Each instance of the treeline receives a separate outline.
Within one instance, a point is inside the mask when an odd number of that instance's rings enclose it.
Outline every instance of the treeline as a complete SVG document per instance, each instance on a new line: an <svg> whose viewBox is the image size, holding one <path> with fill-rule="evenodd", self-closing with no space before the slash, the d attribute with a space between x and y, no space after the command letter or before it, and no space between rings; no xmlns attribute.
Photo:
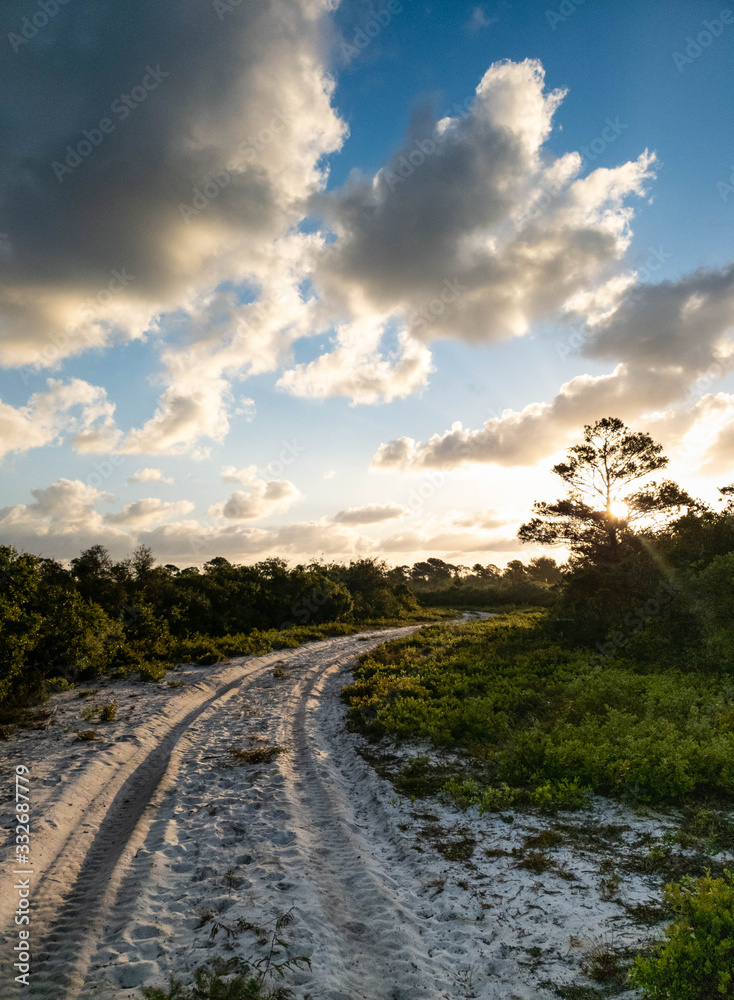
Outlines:
<svg viewBox="0 0 734 1000"><path fill-rule="evenodd" d="M134 671L156 680L175 662L211 663L232 656L297 645L300 641L353 631L360 627L425 619L424 604L477 604L475 591L484 605L495 600L543 599L551 559L529 567L527 581L520 562L503 573L493 567L460 568L437 560L392 569L377 559L357 559L348 564L314 562L293 567L276 557L251 565L236 565L218 556L199 568L156 565L151 551L142 546L128 558L115 562L102 546L93 546L65 566L56 561L0 547L0 703L42 696L50 681L63 685L110 672L120 675Z"/></svg>
<svg viewBox="0 0 734 1000"><path fill-rule="evenodd" d="M453 565L435 557L415 563L411 568L400 566L391 571L393 578L403 583L414 592L425 607L459 607L464 608L527 604L546 605L553 602L557 586L563 579L563 570L552 557L542 556L531 559L527 564L518 559L511 560L503 570L492 564L484 566L477 563L470 568L462 565Z"/></svg>

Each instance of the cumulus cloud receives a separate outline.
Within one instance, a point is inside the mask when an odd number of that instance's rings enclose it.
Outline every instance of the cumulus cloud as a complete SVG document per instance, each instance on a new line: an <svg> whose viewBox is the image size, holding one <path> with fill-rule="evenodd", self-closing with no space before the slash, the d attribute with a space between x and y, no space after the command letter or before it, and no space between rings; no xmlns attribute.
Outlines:
<svg viewBox="0 0 734 1000"><path fill-rule="evenodd" d="M360 533L363 526L386 524L408 512L397 504L367 505L342 512L343 517L293 522L266 528L244 525L241 517L223 517L220 508L212 508L208 522L186 517L194 507L188 501L166 502L151 497L125 505L119 510L103 513L97 508L115 503L116 497L76 480L60 479L49 487L32 490L33 502L0 509L0 532L4 540L22 549L57 558L70 558L91 545L104 544L115 558L122 558L140 544L149 545L158 561L198 565L217 555L243 562L271 555L304 560L319 556L345 559L386 553L400 559L441 552L453 557L468 557L468 553L517 552L517 539L506 537L508 522L493 511L454 512L445 517L432 516L421 520L416 529L390 535L383 541ZM226 468L225 475L248 477L251 471Z"/></svg>
<svg viewBox="0 0 734 1000"><path fill-rule="evenodd" d="M333 523L352 524L372 524L392 520L409 515L411 511L406 507L395 503L385 504L374 503L363 506L348 508L338 512L332 519Z"/></svg>
<svg viewBox="0 0 734 1000"><path fill-rule="evenodd" d="M61 479L50 486L32 490L33 502L0 509L0 532L5 541L21 549L52 557L67 558L92 545L101 544L109 548L115 558L120 558L140 544L150 545L158 559L200 563L218 554L235 559L268 554L312 556L316 552L330 555L372 551L376 543L358 535L348 526L336 525L326 520L293 523L270 529L248 528L236 523L237 518L213 519L208 525L181 516L192 512L194 505L188 501L168 502L149 498L126 505L118 512L101 513L96 506L115 502L115 496L76 480Z"/></svg>
<svg viewBox="0 0 734 1000"><path fill-rule="evenodd" d="M246 486L246 490L237 490L232 493L228 500L210 507L209 511L211 515L229 520L254 520L287 510L301 498L301 492L288 480L273 480L267 481L259 476L255 466L250 466L238 471L235 467L228 466L222 469L222 478L224 482L237 482Z"/></svg>
<svg viewBox="0 0 734 1000"><path fill-rule="evenodd" d="M428 376L433 369L430 351L404 332L398 334L393 350L383 350L384 328L380 322L372 319L345 325L337 332L334 349L307 364L299 365L286 371L276 384L296 396L315 398L342 396L349 398L353 404L372 404L405 397L427 384Z"/></svg>
<svg viewBox="0 0 734 1000"><path fill-rule="evenodd" d="M155 498L147 498L125 505L121 512L104 514L104 521L109 524L140 528L162 518L183 515L191 512L195 505L188 501L165 502Z"/></svg>
<svg viewBox="0 0 734 1000"><path fill-rule="evenodd" d="M136 472L125 481L129 484L136 484L146 482L159 482L167 484L171 484L174 482L173 478L169 478L165 477L160 469L154 468L144 468Z"/></svg>
<svg viewBox="0 0 734 1000"><path fill-rule="evenodd" d="M734 331L734 263L719 269L700 269L677 280L662 281L656 284L635 284L624 287L610 309L588 328L583 353L596 358L622 358L629 363L655 371L668 368L682 368L689 383L717 364L724 370L734 365L734 344L731 338Z"/></svg>
<svg viewBox="0 0 734 1000"><path fill-rule="evenodd" d="M611 413L626 419L636 418L643 412L665 406L687 388L687 380L678 372L660 373L658 380L650 382L647 372L638 372L620 364L611 374L598 376L581 375L564 384L551 402L530 404L520 411L507 410L499 417L493 417L477 430L467 430L457 421L450 429L422 443L406 436L381 444L372 461L373 469L450 469L473 463L494 463L508 467L531 465L563 448L569 435L576 434L583 424Z"/></svg>
<svg viewBox="0 0 734 1000"><path fill-rule="evenodd" d="M322 155L339 147L346 130L331 106L332 84L321 61L323 19L331 4L282 0L240 5L222 21L211 5L178 5L175 10L147 4L123 8L109 0L87 9L69 5L17 59L3 59L0 75L5 92L13 95L18 114L8 122L0 159L0 230L7 235L0 300L0 360L7 364L44 362L39 353L52 344L58 358L121 337L139 337L157 314L196 291L204 293L258 265L258 249L286 231L299 218L297 205L323 185ZM22 0L9 0L4 9L7 24L20 24L28 9ZM103 135L99 122L105 118L110 124ZM41 45L44 58L31 56Z"/></svg>
<svg viewBox="0 0 734 1000"><path fill-rule="evenodd" d="M403 145L374 177L353 176L344 188L321 199L325 216L338 238L317 271L323 295L356 317L374 310L403 315L409 335L420 341L451 337L483 343L525 334L534 321L558 315L574 295L605 279L609 268L619 263L630 241L630 197L643 195L653 174L654 156L643 151L637 159L614 168L599 168L582 177L582 157L574 152L557 158L544 147L564 91L546 91L543 69L538 60L493 63L468 101L438 122L425 110L416 114Z"/></svg>
<svg viewBox="0 0 734 1000"><path fill-rule="evenodd" d="M67 557L72 553L95 544L107 545L120 556L127 551L129 536L116 526L105 523L103 516L95 509L95 502L114 502L114 496L78 481L62 478L50 486L31 490L35 502L0 509L0 532L4 540L20 549L51 557Z"/></svg>
<svg viewBox="0 0 734 1000"><path fill-rule="evenodd" d="M47 379L48 391L34 393L24 407L15 407L0 401L0 458L10 452L21 451L58 443L70 435L78 451L97 450L89 447L91 441L105 440L114 446L118 436L113 423L114 406L107 398L105 390L79 379L67 381Z"/></svg>
<svg viewBox="0 0 734 1000"><path fill-rule="evenodd" d="M644 419L663 433L665 440L675 447L687 433L697 438L700 428L708 425L710 435L717 434L717 443L711 445L709 469L714 469L722 456L728 455L729 432L719 424L725 396L706 394L707 403L689 399L692 391L724 377L734 366L734 264L715 270L700 270L675 280L639 285L629 281L615 283L600 294L587 296L575 306L588 309L590 317L580 344L584 355L598 359L623 357L611 373L599 376L581 375L564 384L551 402L531 403L520 411L508 410L476 430L467 430L459 423L423 443L404 436L382 444L373 458L373 468L451 468L470 463L495 463L508 466L533 464L563 447L570 433L576 435L581 425L611 413L631 422ZM710 443L701 443L688 457L698 466Z"/></svg>

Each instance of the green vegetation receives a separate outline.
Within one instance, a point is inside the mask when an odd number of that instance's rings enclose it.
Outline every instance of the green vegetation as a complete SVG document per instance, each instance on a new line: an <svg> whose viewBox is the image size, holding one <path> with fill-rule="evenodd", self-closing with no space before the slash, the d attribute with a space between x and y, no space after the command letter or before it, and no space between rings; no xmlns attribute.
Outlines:
<svg viewBox="0 0 734 1000"><path fill-rule="evenodd" d="M292 1000L294 993L284 985L269 985L267 981L282 980L288 970L310 967L310 960L304 956L291 956L287 942L283 938L284 931L295 922L291 910L277 918L271 926L262 926L241 919L234 928L221 924L214 925L212 938L220 927L231 938L245 932L253 933L259 944L268 950L261 956L235 957L226 961L219 959L194 971L194 984L188 988L171 974L167 989L152 987L142 987L144 1000ZM211 913L202 914L200 927L210 921ZM233 876L233 869L226 875Z"/></svg>
<svg viewBox="0 0 734 1000"><path fill-rule="evenodd" d="M679 883L666 886L664 897L676 916L665 932L666 941L652 956L638 957L631 975L632 984L643 989L643 995L650 1000L712 1000L716 997L729 997L734 989L734 877L728 872L724 878L713 878L708 874L699 878L685 878Z"/></svg>
<svg viewBox="0 0 734 1000"><path fill-rule="evenodd" d="M103 704L96 704L83 709L80 713L80 717L85 721L91 722L97 720L104 722L109 722L114 721L117 713L117 702L114 700Z"/></svg>
<svg viewBox="0 0 734 1000"><path fill-rule="evenodd" d="M609 417L586 429L584 439L555 470L569 488L569 496L555 504L536 503L536 517L519 531L522 538L549 543L565 540L572 554L551 608L510 612L488 621L438 625L382 647L361 659L354 682L346 691L352 725L374 738L423 739L458 752L464 761L442 781L442 794L463 808L476 803L483 812L528 807L546 811L581 808L590 792L653 805L691 803L704 799L732 802L734 789L734 487L722 488L728 507L716 514L669 482L641 484L637 481L664 467L667 460L648 435L630 432L621 422ZM423 758L403 771L402 783L419 778L415 786L427 789L440 774ZM697 836L727 840L730 832L724 828Z"/></svg>
<svg viewBox="0 0 734 1000"><path fill-rule="evenodd" d="M657 671L638 667L620 659L600 671L583 651L565 648L549 640L542 615L535 612L514 612L481 622L433 626L407 638L388 643L362 658L353 683L346 691L352 723L367 735L429 738L435 745L461 749L475 762L472 782L454 776L442 789L462 807L476 801L483 811L504 811L522 804L546 810L582 807L587 790L640 802L676 802L703 793L734 796L734 687L726 677L677 670ZM420 777L423 787L430 768L425 757L406 770L404 778Z"/></svg>
<svg viewBox="0 0 734 1000"><path fill-rule="evenodd" d="M335 635L346 635L363 629L447 617L449 611L425 611L405 582L406 574L366 558L345 565L314 563L289 568L283 560L269 559L252 566L235 565L220 557L201 567L155 566L150 550L141 547L129 558L115 563L101 545L87 549L66 568L60 564L0 545L0 706L16 708L31 699L42 700L50 690L63 690L106 673L116 677L135 673L142 679L159 682L176 662L210 665L234 656L260 654Z"/></svg>
<svg viewBox="0 0 734 1000"><path fill-rule="evenodd" d="M257 764L270 763L278 756L283 753L287 752L286 747L275 745L273 746L262 746L246 749L235 747L231 747L228 752L233 761L238 764Z"/></svg>

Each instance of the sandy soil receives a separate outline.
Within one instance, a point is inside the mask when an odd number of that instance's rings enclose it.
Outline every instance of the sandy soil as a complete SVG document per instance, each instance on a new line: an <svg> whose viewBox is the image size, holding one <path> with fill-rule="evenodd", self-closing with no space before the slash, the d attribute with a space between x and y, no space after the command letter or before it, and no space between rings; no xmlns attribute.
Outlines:
<svg viewBox="0 0 734 1000"><path fill-rule="evenodd" d="M214 959L264 952L244 922L264 924L292 908L295 922L287 932L292 954L309 956L313 967L285 975L299 1000L421 1000L472 997L500 1000L539 1000L557 995L545 984L581 982L579 967L588 949L611 940L616 947L635 947L651 933L629 921L619 899L607 902L595 854L561 846L553 852L553 869L538 875L520 867L512 849L549 824L534 817L479 817L475 810L462 814L435 801L414 803L398 796L361 756L362 740L345 731L340 691L357 656L389 638L410 633L406 628L339 638L208 668L182 668L167 678L183 687L112 683L84 702L72 691L54 697L55 722L46 731L20 731L0 749L0 769L9 789L16 763L31 767L33 892L31 988L16 987L5 963L0 995L70 999L139 997L141 985L163 985L171 971L188 982L194 969ZM660 832L666 822L599 801L582 821L594 830L614 824L630 828L617 841ZM80 708L113 697L120 706L112 723L80 723ZM643 902L655 894L660 883L637 875L624 881L624 902ZM12 911L16 905L5 863L0 922L13 944ZM269 762L248 763L239 752L274 746L285 748ZM94 742L77 742L71 726L98 731ZM9 798L3 798L3 828L13 834Z"/></svg>

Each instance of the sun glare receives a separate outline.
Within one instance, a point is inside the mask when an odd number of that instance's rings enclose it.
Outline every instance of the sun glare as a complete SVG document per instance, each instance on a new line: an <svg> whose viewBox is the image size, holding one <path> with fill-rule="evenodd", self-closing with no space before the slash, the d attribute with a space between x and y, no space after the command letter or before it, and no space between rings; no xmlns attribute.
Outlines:
<svg viewBox="0 0 734 1000"><path fill-rule="evenodd" d="M627 505L622 501L615 501L610 504L610 512L616 519L624 520L628 518L629 512Z"/></svg>

